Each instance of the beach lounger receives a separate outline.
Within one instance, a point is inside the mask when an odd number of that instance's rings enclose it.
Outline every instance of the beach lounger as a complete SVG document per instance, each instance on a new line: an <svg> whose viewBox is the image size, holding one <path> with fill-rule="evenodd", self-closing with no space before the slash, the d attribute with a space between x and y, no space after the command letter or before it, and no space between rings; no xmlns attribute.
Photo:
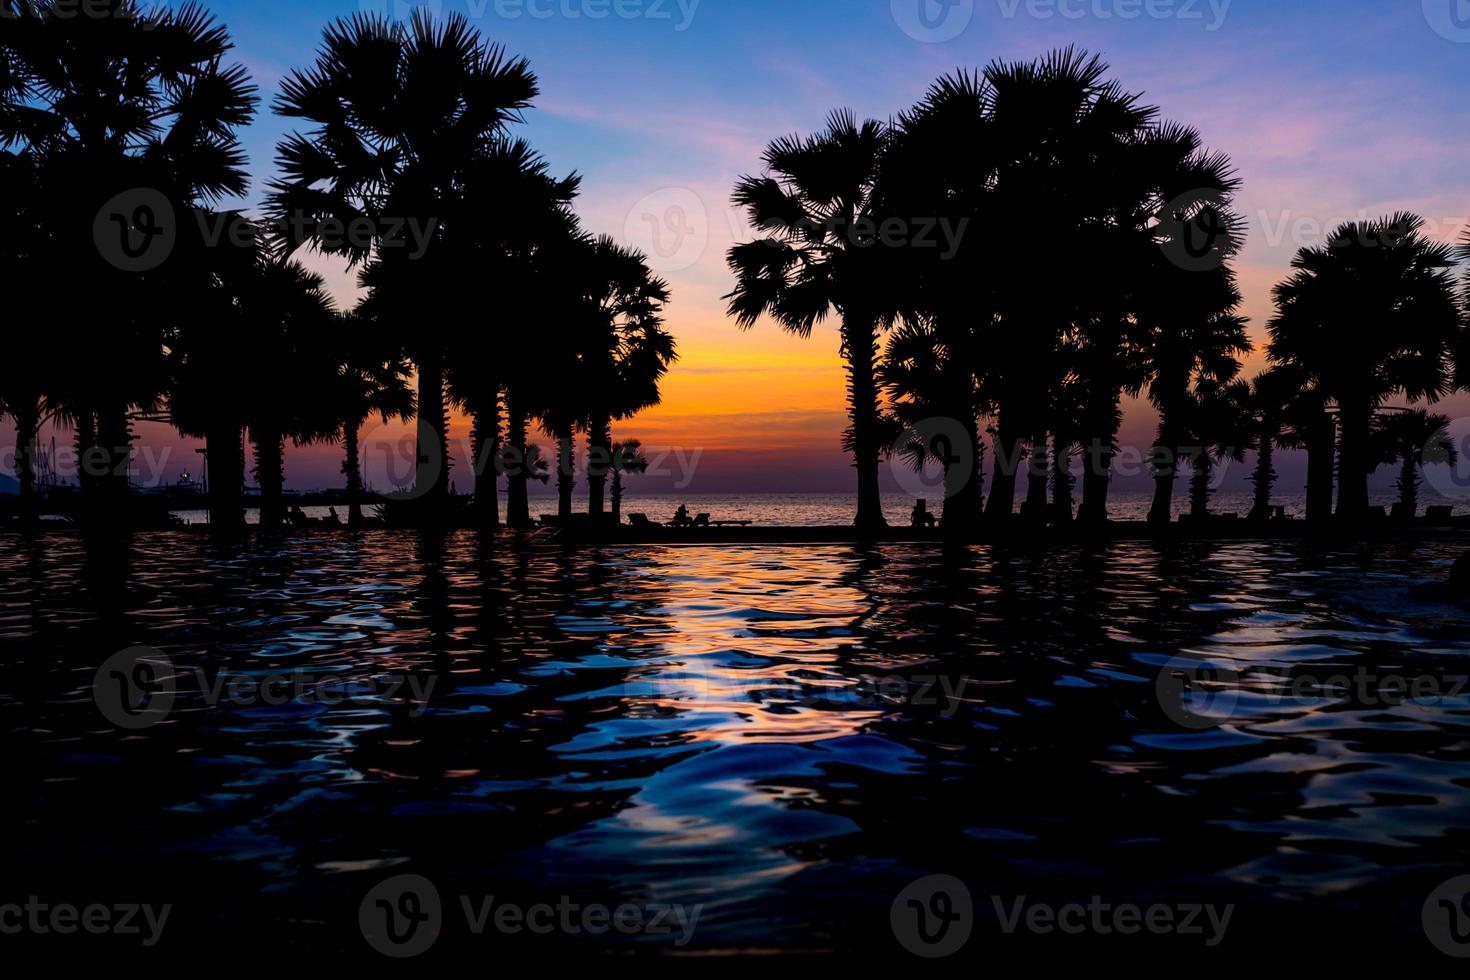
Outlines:
<svg viewBox="0 0 1470 980"><path fill-rule="evenodd" d="M707 513L703 513L696 516L692 526L696 528L709 528L711 525L711 515Z"/></svg>
<svg viewBox="0 0 1470 980"><path fill-rule="evenodd" d="M629 515L629 523L632 528L643 530L651 529L657 526L644 514L640 513L634 513Z"/></svg>

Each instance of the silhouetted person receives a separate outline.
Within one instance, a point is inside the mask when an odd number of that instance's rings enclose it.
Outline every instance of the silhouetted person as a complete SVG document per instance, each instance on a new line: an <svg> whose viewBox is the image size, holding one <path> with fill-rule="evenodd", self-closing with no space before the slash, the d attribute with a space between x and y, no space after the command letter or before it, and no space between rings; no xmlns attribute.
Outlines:
<svg viewBox="0 0 1470 980"><path fill-rule="evenodd" d="M672 525L677 528L681 528L689 526L692 522L686 505L681 504L677 510Z"/></svg>
<svg viewBox="0 0 1470 980"><path fill-rule="evenodd" d="M927 501L919 498L916 502L911 514L911 527L916 530L921 530L935 528L937 521L935 515L927 510Z"/></svg>

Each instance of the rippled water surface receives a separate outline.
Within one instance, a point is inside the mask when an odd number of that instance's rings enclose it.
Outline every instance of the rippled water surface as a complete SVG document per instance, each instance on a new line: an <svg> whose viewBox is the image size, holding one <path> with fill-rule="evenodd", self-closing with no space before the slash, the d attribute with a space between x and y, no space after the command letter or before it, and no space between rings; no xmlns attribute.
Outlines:
<svg viewBox="0 0 1470 980"><path fill-rule="evenodd" d="M1309 928L1422 946L1420 906L1435 885L1470 868L1470 698L1453 679L1470 671L1470 613L1415 585L1442 578L1464 543L1318 548L1305 544L1146 545L1038 551L983 547L947 557L928 547L611 548L577 551L375 531L257 539L229 550L191 533L149 535L86 554L78 537L0 538L0 724L6 744L5 890L174 903L193 938L245 924L285 950L359 950L358 901L381 879L422 873L450 896L701 905L699 926L683 952L894 949L889 906L909 881L931 874L954 874L970 886L987 943L1003 940L990 897L1237 903L1232 943ZM97 707L93 679L105 659L136 644L157 648L176 673L172 708L159 723L129 731L110 724ZM1155 683L1165 665L1202 661L1228 668L1223 685L1171 702ZM273 675L315 685L270 705L248 696L250 681ZM658 937L582 937L572 947L665 951ZM1384 696L1390 677L1432 677L1439 686L1416 701ZM1310 682L1367 672L1366 691Z"/></svg>

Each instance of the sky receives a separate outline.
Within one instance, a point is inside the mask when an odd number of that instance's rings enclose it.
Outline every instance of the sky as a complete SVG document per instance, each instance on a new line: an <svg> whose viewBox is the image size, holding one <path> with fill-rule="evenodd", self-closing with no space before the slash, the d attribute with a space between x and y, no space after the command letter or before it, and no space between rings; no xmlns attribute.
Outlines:
<svg viewBox="0 0 1470 980"><path fill-rule="evenodd" d="M1171 119L1199 128L1210 148L1229 155L1244 183L1238 201L1250 233L1238 266L1253 337L1260 341L1271 312L1271 287L1285 275L1297 247L1319 244L1334 223L1407 209L1424 215L1435 238L1458 240L1470 220L1470 0L428 0L214 0L207 5L230 30L242 62L265 96L258 121L243 135L255 180L247 205L257 203L273 171L276 142L292 127L268 107L288 70L309 63L328 21L364 10L405 18L416 7L467 14L485 37L530 60L542 93L516 132L528 138L556 172L583 175L577 210L587 228L642 248L673 289L667 324L678 340L681 358L664 386L664 403L618 430L661 451L667 473L646 481L658 490L844 492L852 487L852 470L841 449L844 389L835 326L829 323L803 341L764 322L745 332L724 315L725 249L749 233L728 199L739 176L759 171L762 149L777 136L815 131L835 107L886 120L919 100L934 79L956 69L1036 56L1072 44L1104 56L1117 80ZM142 464L165 480L197 464L192 445L157 427L144 427ZM298 489L340 484L339 461L328 446L288 455L288 480ZM1148 446L1156 420L1146 406L1132 405L1121 437L1125 445ZM315 258L343 306L356 296L351 273ZM398 435L368 434L387 459ZM1470 417L1470 401L1455 399L1447 414ZM468 426L460 420L451 435L463 440ZM535 329L535 324L502 324L495 329ZM380 459L379 482L394 468Z"/></svg>

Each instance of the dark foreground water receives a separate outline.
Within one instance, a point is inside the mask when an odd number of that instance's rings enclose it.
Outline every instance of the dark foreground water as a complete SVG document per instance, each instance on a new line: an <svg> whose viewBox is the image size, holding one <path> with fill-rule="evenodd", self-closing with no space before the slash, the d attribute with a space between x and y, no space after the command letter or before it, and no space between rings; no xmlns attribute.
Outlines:
<svg viewBox="0 0 1470 980"><path fill-rule="evenodd" d="M1179 955L1351 960L1369 949L1415 962L1470 948L1470 901L1444 884L1470 871L1470 611L1413 586L1443 577L1465 543L1319 548L1304 544L1142 545L1033 551L979 547L951 557L922 547L539 549L381 531L257 540L225 550L192 533L139 536L129 551L83 550L79 537L0 538L0 737L4 737L0 951L23 942L51 954L208 955L206 963L421 952L420 966L450 955L556 954L835 951L898 957L953 951L958 959ZM169 914L162 926L57 935L56 906L121 908L135 902Z"/></svg>

